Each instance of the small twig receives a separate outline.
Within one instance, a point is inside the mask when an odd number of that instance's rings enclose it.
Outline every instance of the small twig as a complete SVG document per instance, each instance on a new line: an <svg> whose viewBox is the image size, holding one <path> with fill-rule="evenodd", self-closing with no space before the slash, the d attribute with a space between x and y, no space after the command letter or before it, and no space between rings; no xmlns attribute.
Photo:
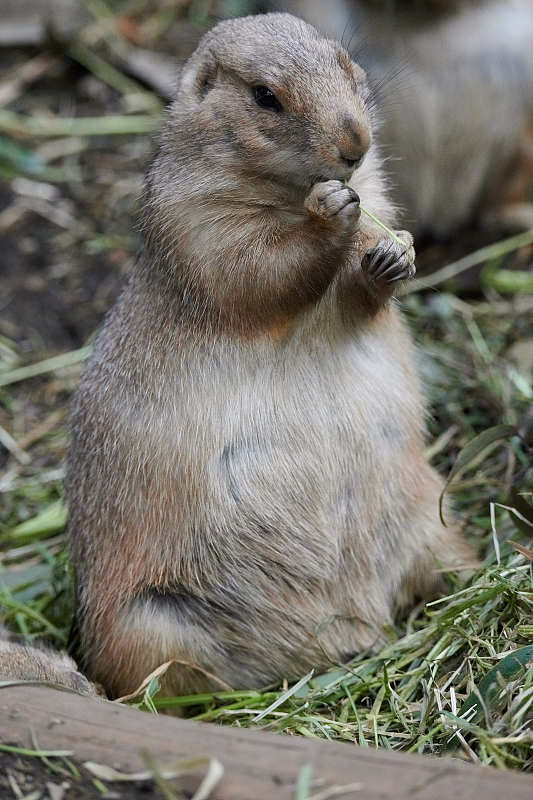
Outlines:
<svg viewBox="0 0 533 800"><path fill-rule="evenodd" d="M41 45L44 39L46 34L44 22L40 19L30 17L27 21L23 18L22 20L3 18L0 27L0 47L13 47L33 45ZM2 17L8 17L4 13Z"/></svg>
<svg viewBox="0 0 533 800"><path fill-rule="evenodd" d="M7 770L7 775L9 784L14 796L15 796L16 800L24 800L24 796L17 783L15 779L9 770Z"/></svg>
<svg viewBox="0 0 533 800"><path fill-rule="evenodd" d="M222 686L225 691L233 691L232 687L212 673L193 663L179 659L172 659L160 665L146 677L135 691L127 695L120 697L112 702L121 703L141 695L153 679L158 678L166 672L172 664L178 664L200 672L207 677Z"/></svg>
<svg viewBox="0 0 533 800"><path fill-rule="evenodd" d="M353 783L342 786L333 786L309 797L309 800L327 800L349 794L353 792L358 792L362 790L362 784L359 782Z"/></svg>
<svg viewBox="0 0 533 800"><path fill-rule="evenodd" d="M35 757L66 757L75 755L72 750L34 750L12 745L0 744L0 751L15 754L22 756Z"/></svg>
<svg viewBox="0 0 533 800"><path fill-rule="evenodd" d="M57 426L64 416L62 409L54 412L46 419L30 430L23 438L19 440L19 446L23 451L41 439Z"/></svg>
<svg viewBox="0 0 533 800"><path fill-rule="evenodd" d="M31 211L54 224L58 227L68 231L73 229L76 222L73 216L60 205L37 197L30 197L25 194L21 194L20 204ZM19 182L27 179L18 179L18 181L13 181L12 184Z"/></svg>
<svg viewBox="0 0 533 800"><path fill-rule="evenodd" d="M126 76L122 72L94 53L83 42L79 41L72 45L69 51L70 57L77 61L100 80L125 96L136 96L138 111L142 108L149 111L161 110L163 106L156 96L143 88L140 84Z"/></svg>
<svg viewBox="0 0 533 800"><path fill-rule="evenodd" d="M52 772L58 774L69 776L69 773L62 767L58 765L54 765L46 755L44 755L37 740L35 732L32 727L30 730L30 735L32 744L35 750L38 754L44 765Z"/></svg>
<svg viewBox="0 0 533 800"><path fill-rule="evenodd" d="M87 359L92 350L92 346L86 346L36 363L3 372L0 372L0 387L7 386L26 379L54 371L61 368L73 366Z"/></svg>
<svg viewBox="0 0 533 800"><path fill-rule="evenodd" d="M383 230L393 239L403 247L406 247L406 243L399 238L396 233L387 226L382 222L371 212L362 205L360 203L360 210L364 213L376 224Z"/></svg>
<svg viewBox="0 0 533 800"><path fill-rule="evenodd" d="M88 148L88 142L86 139L69 136L68 137L49 140L35 147L33 151L36 157L47 163L55 161L70 156L76 155L84 151Z"/></svg>
<svg viewBox="0 0 533 800"><path fill-rule="evenodd" d="M2 210L4 211L0 212L0 233L4 233L17 224L27 212L27 209L16 203L13 203Z"/></svg>
<svg viewBox="0 0 533 800"><path fill-rule="evenodd" d="M518 315L523 314L527 314L533 310L533 296L516 296L511 300L503 300L495 302L480 302L468 303L454 295L448 294L447 299L452 308L464 315L471 316L482 316L489 315L492 317L511 314Z"/></svg>
<svg viewBox="0 0 533 800"><path fill-rule="evenodd" d="M144 749L139 752L142 758L151 774L153 780L159 790L165 799L166 800L186 800L183 794L180 790L178 795L172 790L163 774L156 760L149 750Z"/></svg>
<svg viewBox="0 0 533 800"><path fill-rule="evenodd" d="M141 756L149 768L145 771L133 773L125 773L103 764L87 761L83 765L90 773L105 782L133 782L151 780L167 781L186 776L196 774L199 770L206 771L191 800L208 800L213 789L223 776L224 772L224 767L218 759L207 756L201 756L179 760L160 768L156 765L152 756L145 750L141 750ZM164 786L167 791L166 797L169 797L169 786ZM158 783L160 789L162 784Z"/></svg>
<svg viewBox="0 0 533 800"><path fill-rule="evenodd" d="M161 123L162 118L160 114L110 115L102 117L79 117L71 118L51 117L42 115L22 116L6 110L0 110L0 130L16 134L21 134L31 136L84 136L144 134L154 131Z"/></svg>
<svg viewBox="0 0 533 800"><path fill-rule="evenodd" d="M474 266L496 259L516 250L533 243L533 230L529 230L480 249L446 266L426 277L413 280L404 290L404 295L423 289L431 288L441 284Z"/></svg>
<svg viewBox="0 0 533 800"><path fill-rule="evenodd" d="M18 442L0 425L0 444L14 456L20 464L25 465L30 464L31 458L28 453L27 454Z"/></svg>
<svg viewBox="0 0 533 800"><path fill-rule="evenodd" d="M40 55L25 62L11 74L7 76L5 80L0 83L0 106L5 106L17 97L21 90L26 86L39 78L48 71L51 66L58 61L48 56Z"/></svg>
<svg viewBox="0 0 533 800"><path fill-rule="evenodd" d="M256 723L262 719L281 705L290 697L292 696L313 677L314 671L312 668L312 670L278 698L269 706L253 718L252 722Z"/></svg>
<svg viewBox="0 0 533 800"><path fill-rule="evenodd" d="M424 454L427 461L430 461L446 447L458 430L458 425L452 425L437 438L432 444L425 448Z"/></svg>

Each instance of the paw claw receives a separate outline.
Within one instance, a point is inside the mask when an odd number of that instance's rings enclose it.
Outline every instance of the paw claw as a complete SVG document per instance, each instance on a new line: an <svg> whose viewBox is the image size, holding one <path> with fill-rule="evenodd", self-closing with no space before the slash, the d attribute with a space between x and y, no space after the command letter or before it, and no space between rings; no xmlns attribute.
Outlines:
<svg viewBox="0 0 533 800"><path fill-rule="evenodd" d="M371 283L385 285L413 278L415 274L413 241L411 235L407 232L402 231L397 234L405 242L403 246L391 238L380 241L376 247L366 253L361 262L361 266Z"/></svg>

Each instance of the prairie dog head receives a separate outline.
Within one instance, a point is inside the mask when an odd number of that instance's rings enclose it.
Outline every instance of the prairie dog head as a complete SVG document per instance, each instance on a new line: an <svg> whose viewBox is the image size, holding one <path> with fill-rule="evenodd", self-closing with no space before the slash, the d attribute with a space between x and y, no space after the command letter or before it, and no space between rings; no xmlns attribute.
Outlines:
<svg viewBox="0 0 533 800"><path fill-rule="evenodd" d="M367 105L368 91L364 72L338 42L326 39L307 23L288 14L268 14L229 20L220 23L204 37L183 70L177 96L170 109L170 128L177 145L177 136L181 141L180 153L191 150L196 158L208 161L214 167L231 167L291 187L305 189L318 180L347 179L360 164L371 143L371 122Z"/></svg>

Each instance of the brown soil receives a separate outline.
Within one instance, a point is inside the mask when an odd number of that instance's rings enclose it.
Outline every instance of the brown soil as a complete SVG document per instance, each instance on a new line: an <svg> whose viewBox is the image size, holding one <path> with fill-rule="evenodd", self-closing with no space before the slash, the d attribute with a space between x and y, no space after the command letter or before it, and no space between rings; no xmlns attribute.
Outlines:
<svg viewBox="0 0 533 800"><path fill-rule="evenodd" d="M51 168L60 164L66 179L33 184L31 175L0 181L0 281L0 334L16 342L32 358L68 350L81 345L94 330L115 298L137 247L136 224L136 202L142 183L142 175L151 150L151 138L146 136L91 137L79 141L80 150L63 161L52 161ZM45 76L11 104L10 109L24 115L74 109L77 116L100 116L122 112L119 96L64 57L54 60ZM13 69L36 53L15 51L0 52L1 61ZM54 140L18 138L17 145L36 155Z"/></svg>

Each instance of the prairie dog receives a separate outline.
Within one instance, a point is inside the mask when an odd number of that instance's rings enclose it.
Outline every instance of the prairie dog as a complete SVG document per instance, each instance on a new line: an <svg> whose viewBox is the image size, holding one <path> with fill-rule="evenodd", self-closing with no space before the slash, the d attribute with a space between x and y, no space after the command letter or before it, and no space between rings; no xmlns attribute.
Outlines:
<svg viewBox="0 0 533 800"><path fill-rule="evenodd" d="M85 669L115 697L133 690L160 663L176 659L163 681L166 693L184 693L220 687L206 672L235 687L257 686L327 665L378 642L397 609L437 587L434 564L449 566L471 559L470 549L456 528L442 528L437 514L441 480L423 457L425 407L413 361L413 346L391 296L398 283L412 276L411 236L403 231L401 246L360 215L359 200L385 223L395 223L373 137L365 75L338 42L325 39L311 26L285 13L223 21L207 34L184 68L147 180L143 206L145 245L127 285L100 334L74 402L68 480L70 551L77 574L78 614Z"/></svg>
<svg viewBox="0 0 533 800"><path fill-rule="evenodd" d="M95 687L78 671L76 663L64 653L58 653L46 647L28 646L11 640L8 632L0 622L0 681L16 681L20 680L45 682L67 687L82 694L94 695L98 692Z"/></svg>
<svg viewBox="0 0 533 800"><path fill-rule="evenodd" d="M404 211L402 219L415 234L424 232L447 237L459 226L490 218L515 226L533 226L533 8L531 0L418 0L394 0L332 0L329 4L312 0L291 0L274 4L292 10L328 34L353 42L354 51L359 49L380 87L380 128L378 133L395 197Z"/></svg>

